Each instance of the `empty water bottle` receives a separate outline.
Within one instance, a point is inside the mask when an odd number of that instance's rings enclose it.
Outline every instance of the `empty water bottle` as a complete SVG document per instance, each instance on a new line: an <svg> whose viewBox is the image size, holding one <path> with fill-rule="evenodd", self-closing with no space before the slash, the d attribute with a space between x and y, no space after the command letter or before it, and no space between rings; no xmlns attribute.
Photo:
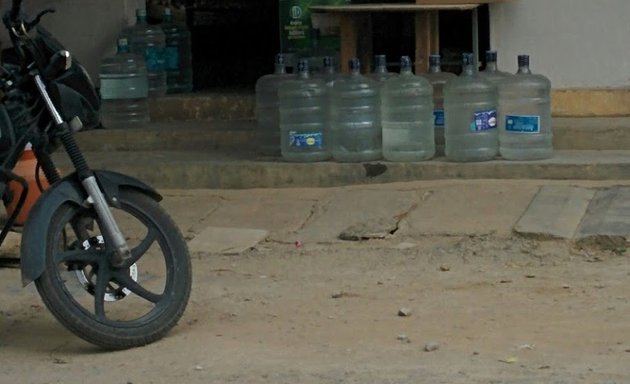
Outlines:
<svg viewBox="0 0 630 384"><path fill-rule="evenodd" d="M433 90L434 118L436 155L440 156L444 156L444 128L445 124L444 101L444 97L443 90L445 85L448 81L458 77L454 74L449 72L442 72L441 67L441 57L437 53L429 57L430 66L428 73L424 74L432 86Z"/></svg>
<svg viewBox="0 0 630 384"><path fill-rule="evenodd" d="M497 104L497 90L495 85L477 75L474 66L473 54L463 54L463 72L459 77L448 82L444 88L445 120L445 151L447 160L462 162L482 161L494 159L498 153Z"/></svg>
<svg viewBox="0 0 630 384"><path fill-rule="evenodd" d="M161 96L165 94L167 89L166 76L164 61L165 35L160 26L147 24L147 15L145 9L137 9L136 14L136 24L133 26L124 30L120 37L128 37L131 52L140 55L144 57L149 79L149 96Z"/></svg>
<svg viewBox="0 0 630 384"><path fill-rule="evenodd" d="M149 122L148 93L148 78L143 56L130 53L127 39L123 38L118 40L117 53L113 56L105 58L101 63L99 72L100 92L102 100L101 121L105 128L127 128L141 125Z"/></svg>
<svg viewBox="0 0 630 384"><path fill-rule="evenodd" d="M330 98L331 102L330 150L335 160L345 162L357 162L377 160L382 157L382 131L381 126L379 84L372 80L360 74L360 60L355 58L350 61L350 75L336 82L333 86Z"/></svg>
<svg viewBox="0 0 630 384"><path fill-rule="evenodd" d="M498 86L504 80L511 76L511 74L499 70L497 62L497 51L486 51L486 66L484 70L479 73L483 78L493 83Z"/></svg>
<svg viewBox="0 0 630 384"><path fill-rule="evenodd" d="M310 77L308 59L301 59L298 63L296 78L282 83L279 89L281 146L282 158L287 161L304 162L322 161L331 158L327 148L328 134L328 101L327 97L328 89L323 80Z"/></svg>
<svg viewBox="0 0 630 384"><path fill-rule="evenodd" d="M420 161L427 160L433 157L435 153L435 146L433 116L432 86L425 78L413 75L411 59L405 55L401 60L401 71L399 76L386 80L383 84L381 91L381 106L383 137L383 157L390 161Z"/></svg>
<svg viewBox="0 0 630 384"><path fill-rule="evenodd" d="M314 76L313 77L323 80L328 87L332 87L336 81L341 77L341 74L337 72L333 57L331 56L325 56L323 59L323 64L322 71Z"/></svg>
<svg viewBox="0 0 630 384"><path fill-rule="evenodd" d="M374 68L373 72L369 76L370 78L379 82L382 82L392 77L396 76L396 74L388 71L387 64L386 55L374 55Z"/></svg>
<svg viewBox="0 0 630 384"><path fill-rule="evenodd" d="M518 58L518 73L502 83L499 89L499 102L500 152L502 157L509 160L529 160L550 158L553 154L551 106L550 96L551 84L548 78L541 75L532 74L529 65L529 56L521 54Z"/></svg>
<svg viewBox="0 0 630 384"><path fill-rule="evenodd" d="M172 12L170 8L164 8L162 28L164 32L166 45L164 52L164 62L167 78L167 93L177 93L190 92L193 87L192 56L191 51L191 37L190 32L185 24L174 22Z"/></svg>
<svg viewBox="0 0 630 384"><path fill-rule="evenodd" d="M279 156L281 153L281 147L279 117L279 111L278 90L281 83L291 78L287 73L283 54L276 55L274 73L262 76L258 80L255 85L256 101L256 112L257 128L255 134L258 152L264 155L273 156Z"/></svg>

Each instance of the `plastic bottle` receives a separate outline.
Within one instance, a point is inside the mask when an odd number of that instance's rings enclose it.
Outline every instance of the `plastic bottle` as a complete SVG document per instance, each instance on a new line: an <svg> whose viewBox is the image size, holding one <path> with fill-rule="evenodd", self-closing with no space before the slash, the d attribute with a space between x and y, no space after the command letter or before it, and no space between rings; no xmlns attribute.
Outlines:
<svg viewBox="0 0 630 384"><path fill-rule="evenodd" d="M325 56L322 61L323 64L322 71L314 76L313 77L323 80L328 87L332 87L337 79L341 78L341 74L338 73L335 66L333 56Z"/></svg>
<svg viewBox="0 0 630 384"><path fill-rule="evenodd" d="M428 73L424 74L432 86L433 90L434 120L436 151L437 156L444 156L444 128L445 124L444 101L444 97L443 90L446 83L451 80L457 78L455 74L448 72L442 72L441 67L441 57L437 53L429 57L430 66Z"/></svg>
<svg viewBox="0 0 630 384"><path fill-rule="evenodd" d="M424 78L413 74L411 66L412 62L408 56L403 56L401 60L401 69L400 76L394 77L385 81L381 89L381 106L383 137L383 157L390 161L420 161L427 160L433 157L435 153L434 122L433 113L433 90L431 84Z"/></svg>
<svg viewBox="0 0 630 384"><path fill-rule="evenodd" d="M164 8L162 28L165 35L166 47L164 53L164 57L167 80L167 93L183 93L192 91L193 85L192 59L191 48L191 35L186 25L174 22L172 12L170 8Z"/></svg>
<svg viewBox="0 0 630 384"><path fill-rule="evenodd" d="M500 153L503 158L510 160L530 160L550 158L553 154L551 106L551 84L548 78L541 75L532 74L529 67L529 55L518 55L519 70L515 75L504 81L499 89L499 127Z"/></svg>
<svg viewBox="0 0 630 384"><path fill-rule="evenodd" d="M150 120L148 101L148 76L143 56L130 53L127 39L123 38L118 40L117 51L115 55L106 58L101 62L99 74L101 100L102 98L101 121L105 128L127 128L147 124Z"/></svg>
<svg viewBox="0 0 630 384"><path fill-rule="evenodd" d="M379 83L361 75L359 59L355 58L350 61L350 75L336 82L332 87L331 102L330 150L334 159L343 162L358 162L378 160L382 157L382 131L381 127Z"/></svg>
<svg viewBox="0 0 630 384"><path fill-rule="evenodd" d="M386 55L374 55L374 71L368 76L372 79L379 82L382 82L392 77L396 76L396 74L389 72L387 68L387 64Z"/></svg>
<svg viewBox="0 0 630 384"><path fill-rule="evenodd" d="M140 55L144 57L149 79L149 96L152 97L165 95L167 89L165 65L164 59L165 41L165 34L160 26L150 25L147 22L147 15L145 9L137 9L136 14L137 20L135 25L124 30L120 37L128 37L131 52Z"/></svg>
<svg viewBox="0 0 630 384"><path fill-rule="evenodd" d="M282 83L279 90L281 149L283 159L287 161L300 162L311 162L327 160L331 157L327 147L328 133L328 88L321 79L312 78L309 73L308 59L302 59L298 61L297 74L294 79Z"/></svg>
<svg viewBox="0 0 630 384"><path fill-rule="evenodd" d="M279 112L278 89L281 83L292 78L287 74L285 64L284 55L278 54L275 61L275 70L273 74L265 75L258 79L255 86L256 100L256 115L257 123L256 140L259 153L270 156L279 156L281 153L281 146L279 120Z"/></svg>
<svg viewBox="0 0 630 384"><path fill-rule="evenodd" d="M497 51L486 51L486 67L483 71L479 72L480 76L489 81L493 83L498 87L502 81L510 77L511 74L499 70L497 63Z"/></svg>
<svg viewBox="0 0 630 384"><path fill-rule="evenodd" d="M495 85L477 75L474 66L473 54L467 53L463 55L463 72L459 77L448 82L444 88L445 122L445 151L447 160L462 162L484 161L494 159L498 153L497 104L497 90Z"/></svg>

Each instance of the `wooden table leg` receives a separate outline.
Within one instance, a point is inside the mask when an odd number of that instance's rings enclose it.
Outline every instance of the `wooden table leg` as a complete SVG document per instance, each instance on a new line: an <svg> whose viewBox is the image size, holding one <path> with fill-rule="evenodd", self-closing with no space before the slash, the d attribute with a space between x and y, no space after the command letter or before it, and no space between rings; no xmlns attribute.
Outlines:
<svg viewBox="0 0 630 384"><path fill-rule="evenodd" d="M477 71L479 68L480 47L479 46L479 27L478 10L476 7L472 12L472 41L474 60L474 66Z"/></svg>
<svg viewBox="0 0 630 384"><path fill-rule="evenodd" d="M415 67L416 73L426 73L429 67L429 56L435 53L439 53L439 16L438 11L422 11L415 14L415 37L416 41L415 56Z"/></svg>
<svg viewBox="0 0 630 384"><path fill-rule="evenodd" d="M372 55L372 22L370 14L341 14L340 17L340 64L342 73L349 73L349 60L355 57L360 59L363 73L369 72L371 67Z"/></svg>

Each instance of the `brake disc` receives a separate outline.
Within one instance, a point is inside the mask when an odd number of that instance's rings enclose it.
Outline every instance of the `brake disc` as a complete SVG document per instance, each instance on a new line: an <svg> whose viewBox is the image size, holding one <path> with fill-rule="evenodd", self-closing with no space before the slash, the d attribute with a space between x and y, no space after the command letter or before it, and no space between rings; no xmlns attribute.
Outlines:
<svg viewBox="0 0 630 384"><path fill-rule="evenodd" d="M75 272L80 283L87 292L94 295L96 284L96 280L99 272L88 265L81 269L76 270ZM124 299L127 296L132 293L128 288L116 286L110 282L106 288L104 300L108 302L112 302ZM94 238L86 240L82 243L83 249L87 250L94 246L98 247L105 244L104 239L100 234ZM132 279L137 282L138 272L137 264L135 263L129 267L129 274Z"/></svg>

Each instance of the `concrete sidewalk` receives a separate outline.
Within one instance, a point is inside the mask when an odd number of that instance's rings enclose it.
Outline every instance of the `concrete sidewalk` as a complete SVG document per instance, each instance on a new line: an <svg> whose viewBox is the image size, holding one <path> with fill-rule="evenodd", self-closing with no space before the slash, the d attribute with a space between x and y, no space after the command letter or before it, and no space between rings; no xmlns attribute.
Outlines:
<svg viewBox="0 0 630 384"><path fill-rule="evenodd" d="M603 180L630 179L630 118L555 118L554 123L554 146L556 150L553 158L541 161L515 162L497 160L479 163L453 163L441 158L415 163L394 163L383 161L364 163L338 163L333 161L317 163L287 163L278 158L256 156L255 151L255 122L250 120L166 122L153 123L143 128L123 130L95 130L82 132L76 136L92 167L114 170L137 177L158 188L209 188L226 189L308 187L327 187L427 180L468 179L500 179ZM56 153L55 157L60 168L67 173L71 168L65 153Z"/></svg>
<svg viewBox="0 0 630 384"><path fill-rule="evenodd" d="M230 190L163 190L165 197L164 205L190 240L191 251L195 253L238 253L267 241L319 248L351 240L389 239L395 247L412 247L426 236L493 236L508 237L515 234L538 239L562 239L582 244L586 243L618 251L625 249L626 238L630 229L630 192L630 181L624 186L618 182L518 180L450 180L351 186L338 188L301 188Z"/></svg>

